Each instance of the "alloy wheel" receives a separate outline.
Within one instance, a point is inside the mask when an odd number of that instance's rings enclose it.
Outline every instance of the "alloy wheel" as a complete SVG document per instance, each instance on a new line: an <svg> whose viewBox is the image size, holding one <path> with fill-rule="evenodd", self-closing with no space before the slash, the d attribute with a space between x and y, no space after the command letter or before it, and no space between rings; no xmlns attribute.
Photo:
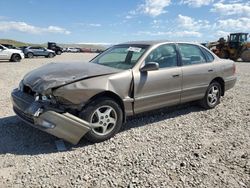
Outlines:
<svg viewBox="0 0 250 188"><path fill-rule="evenodd" d="M214 85L209 89L207 99L209 105L212 106L216 105L217 101L218 102L220 92L219 94L219 88L215 85Z"/></svg>
<svg viewBox="0 0 250 188"><path fill-rule="evenodd" d="M95 134L103 136L108 134L115 128L117 121L117 114L115 110L110 106L101 106L95 110L91 117L91 123L92 129Z"/></svg>

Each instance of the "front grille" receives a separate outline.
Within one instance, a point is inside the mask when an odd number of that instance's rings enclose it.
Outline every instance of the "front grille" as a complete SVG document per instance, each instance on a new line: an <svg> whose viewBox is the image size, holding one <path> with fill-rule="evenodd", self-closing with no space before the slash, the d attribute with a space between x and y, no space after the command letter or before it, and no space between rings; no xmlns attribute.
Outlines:
<svg viewBox="0 0 250 188"><path fill-rule="evenodd" d="M28 122L34 124L34 121L31 115L26 114L17 108L14 107L13 109L14 111L19 117Z"/></svg>

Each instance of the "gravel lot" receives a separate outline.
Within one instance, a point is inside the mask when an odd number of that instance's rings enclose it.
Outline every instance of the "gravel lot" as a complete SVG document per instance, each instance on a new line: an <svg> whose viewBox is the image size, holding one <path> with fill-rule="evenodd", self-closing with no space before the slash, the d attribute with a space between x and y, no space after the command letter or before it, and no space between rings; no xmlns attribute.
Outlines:
<svg viewBox="0 0 250 188"><path fill-rule="evenodd" d="M234 89L230 90L222 100L220 105L216 109L205 111L192 103L152 112L129 119L122 131L113 138L102 143L91 144L83 139L76 147L66 143L67 151L61 152L57 151L55 143L58 139L22 123L13 113L10 98L11 90L16 87L25 73L48 62L57 61L74 61L89 60L94 54L64 54L53 59L42 58L26 59L19 63L0 62L0 187L132 187L250 187L250 75L250 63L237 63L238 81Z"/></svg>

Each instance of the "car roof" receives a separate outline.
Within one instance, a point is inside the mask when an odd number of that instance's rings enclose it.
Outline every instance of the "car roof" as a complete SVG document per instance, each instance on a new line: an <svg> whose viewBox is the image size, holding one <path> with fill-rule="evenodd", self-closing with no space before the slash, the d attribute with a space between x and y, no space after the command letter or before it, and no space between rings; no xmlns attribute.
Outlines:
<svg viewBox="0 0 250 188"><path fill-rule="evenodd" d="M1 43L1 45L5 45L12 46L14 45L8 44Z"/></svg>
<svg viewBox="0 0 250 188"><path fill-rule="evenodd" d="M183 42L177 41L161 40L152 40L146 41L146 40L144 41L135 41L127 42L119 44L117 45L129 45L127 44L134 45L146 45L153 46L158 44L171 43L181 43L188 44L199 45L200 47L200 43L196 42Z"/></svg>
<svg viewBox="0 0 250 188"><path fill-rule="evenodd" d="M157 44L166 42L170 42L171 41L161 40L151 40L145 41L147 40L143 41L133 41L122 43L123 44L132 44L130 45L134 44L135 46L135 44L146 45L150 45L151 46Z"/></svg>
<svg viewBox="0 0 250 188"><path fill-rule="evenodd" d="M45 47L39 46L29 46L26 48L43 48Z"/></svg>

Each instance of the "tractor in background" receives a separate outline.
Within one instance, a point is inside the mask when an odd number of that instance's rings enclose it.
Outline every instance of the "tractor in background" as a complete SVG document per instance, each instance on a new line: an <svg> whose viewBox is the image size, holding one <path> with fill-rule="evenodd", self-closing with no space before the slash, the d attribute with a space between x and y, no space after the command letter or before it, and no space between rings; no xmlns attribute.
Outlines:
<svg viewBox="0 0 250 188"><path fill-rule="evenodd" d="M245 62L250 62L250 43L248 40L248 33L231 33L228 37L227 42L224 38L220 38L217 42L211 42L206 45L209 49L213 51L215 54L221 58L227 59L231 59L235 61L236 61L240 58Z"/></svg>
<svg viewBox="0 0 250 188"><path fill-rule="evenodd" d="M63 48L62 48L59 46L54 42L48 42L48 47L47 48L54 51L57 55L61 55L63 52Z"/></svg>

